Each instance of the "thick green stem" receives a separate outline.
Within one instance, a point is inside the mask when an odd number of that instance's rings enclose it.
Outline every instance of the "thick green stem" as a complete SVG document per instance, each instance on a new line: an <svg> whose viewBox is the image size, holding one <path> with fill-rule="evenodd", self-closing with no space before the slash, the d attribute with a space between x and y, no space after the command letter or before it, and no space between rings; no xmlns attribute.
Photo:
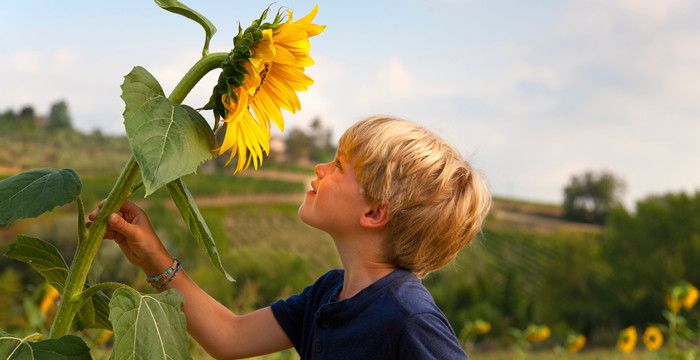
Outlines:
<svg viewBox="0 0 700 360"><path fill-rule="evenodd" d="M81 235L87 233L87 237L80 242L68 273L60 305L50 332L50 338L58 338L67 334L70 330L75 316L85 300L85 296L81 296L92 263L101 243L107 227L107 217L118 210L121 205L125 201L140 178L139 167L132 154L106 200L102 209L88 231L83 231L79 222L79 231ZM226 59L227 53L213 53L205 56L192 66L172 92L169 98L173 104L180 104L195 85L210 71L220 67L221 63Z"/></svg>
<svg viewBox="0 0 700 360"><path fill-rule="evenodd" d="M78 248L84 243L86 238L87 238L88 232L85 221L84 205L80 196L76 197L76 202L78 210Z"/></svg>
<svg viewBox="0 0 700 360"><path fill-rule="evenodd" d="M100 246L107 227L107 217L118 210L121 205L127 198L133 185L139 177L139 167L132 155L112 189L97 217L90 227L89 235L83 244L78 247L70 268L62 296L63 300L51 328L50 337L57 338L67 334L70 330L75 315L79 309L79 303L71 300L82 292L86 279L94 258Z"/></svg>
<svg viewBox="0 0 700 360"><path fill-rule="evenodd" d="M186 73L178 84L170 94L169 99L173 104L180 104L185 98L196 84L200 80L210 71L214 69L219 68L228 55L229 54L221 52L209 54L203 57L196 63L192 66L190 70Z"/></svg>

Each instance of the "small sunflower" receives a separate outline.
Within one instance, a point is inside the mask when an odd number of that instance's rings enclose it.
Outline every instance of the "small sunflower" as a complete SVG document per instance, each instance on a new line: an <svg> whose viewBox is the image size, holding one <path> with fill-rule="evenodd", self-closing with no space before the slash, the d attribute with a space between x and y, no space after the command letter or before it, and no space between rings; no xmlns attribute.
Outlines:
<svg viewBox="0 0 700 360"><path fill-rule="evenodd" d="M488 333L491 329L491 325L489 322L482 320L476 320L473 325L474 331L476 334L483 335Z"/></svg>
<svg viewBox="0 0 700 360"><path fill-rule="evenodd" d="M689 310L694 307L700 295L698 289L694 286L689 284L688 283L685 297L682 298L682 302L683 306L686 310Z"/></svg>
<svg viewBox="0 0 700 360"><path fill-rule="evenodd" d="M571 333L567 338L566 345L566 350L570 353L577 353L582 350L586 343L586 337L580 334L575 334Z"/></svg>
<svg viewBox="0 0 700 360"><path fill-rule="evenodd" d="M56 302L60 297L60 293L52 286L48 284L48 288L43 297L39 308L41 313L45 315L53 308L56 306Z"/></svg>
<svg viewBox="0 0 700 360"><path fill-rule="evenodd" d="M238 159L234 173L238 173L252 164L256 170L261 165L264 155L269 153L270 127L273 122L280 130L284 131L284 121L281 109L294 113L302 108L296 92L306 90L314 81L304 73L306 67L314 63L309 55L310 47L309 38L320 34L326 27L311 23L319 10L317 5L309 14L294 22L292 11L287 11L286 22L279 11L272 23L263 23L267 15L267 10L244 31L240 31L234 40L234 48L222 67L223 71L215 88L210 101L204 108L213 109L216 118L223 117L226 127L224 139L218 151L220 155L231 150L227 165L237 156Z"/></svg>
<svg viewBox="0 0 700 360"><path fill-rule="evenodd" d="M660 328L656 326L648 326L644 332L642 338L645 345L647 349L651 351L655 351L659 349L663 345L664 339L663 334Z"/></svg>
<svg viewBox="0 0 700 360"><path fill-rule="evenodd" d="M530 325L526 330L526 339L531 342L541 342L549 338L551 334L551 331L549 327L545 325L542 326L538 325Z"/></svg>
<svg viewBox="0 0 700 360"><path fill-rule="evenodd" d="M636 327L631 326L621 330L619 338L617 343L617 347L621 352L629 353L633 351L636 346L637 340L637 336L638 338Z"/></svg>

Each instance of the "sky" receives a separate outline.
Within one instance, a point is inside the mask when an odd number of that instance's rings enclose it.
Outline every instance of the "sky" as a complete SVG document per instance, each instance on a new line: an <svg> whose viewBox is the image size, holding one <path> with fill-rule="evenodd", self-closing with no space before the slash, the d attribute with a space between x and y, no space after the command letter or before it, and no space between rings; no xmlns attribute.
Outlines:
<svg viewBox="0 0 700 360"><path fill-rule="evenodd" d="M455 146L486 178L494 195L560 203L569 177L587 170L609 170L626 181L625 203L632 208L635 201L656 193L700 191L700 2L688 0L492 1L429 0L378 1L320 1L315 23L327 26L326 31L313 39L311 55L317 63L306 70L316 83L300 95L302 110L285 116L287 127L307 127L315 116L333 129L335 139L354 122L374 113L400 116L424 126ZM149 1L96 2L76 0L60 2L8 0L0 8L0 111L31 105L41 114L47 114L51 103L67 100L75 127L85 131L97 129L109 134L124 134L119 84L134 65L143 66L153 74L168 93L200 55L205 33L198 24L161 9ZM218 29L209 47L212 52L229 51L239 24L245 28L270 3L251 1L192 1L186 3L210 19ZM211 72L184 101L195 108L206 104L217 75ZM291 8L297 19L309 12L316 1L277 2L272 5Z"/></svg>

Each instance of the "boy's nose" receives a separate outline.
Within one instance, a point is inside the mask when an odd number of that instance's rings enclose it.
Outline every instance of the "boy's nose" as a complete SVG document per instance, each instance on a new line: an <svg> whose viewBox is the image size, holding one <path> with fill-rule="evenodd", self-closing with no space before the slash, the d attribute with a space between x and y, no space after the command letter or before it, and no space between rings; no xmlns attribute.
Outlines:
<svg viewBox="0 0 700 360"><path fill-rule="evenodd" d="M328 167L330 163L321 163L315 165L315 170L317 178L319 178L319 179L324 177L327 171L327 167Z"/></svg>

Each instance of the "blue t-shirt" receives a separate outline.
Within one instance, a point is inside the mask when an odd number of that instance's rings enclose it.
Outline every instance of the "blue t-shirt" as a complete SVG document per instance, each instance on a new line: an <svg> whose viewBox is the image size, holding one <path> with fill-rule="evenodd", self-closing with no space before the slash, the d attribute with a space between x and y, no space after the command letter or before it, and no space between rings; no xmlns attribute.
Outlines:
<svg viewBox="0 0 700 360"><path fill-rule="evenodd" d="M337 302L337 297L343 285L344 270L332 270L322 276L312 285L305 288L301 293L273 303L271 309L278 322L284 330L302 359L466 359L466 355L460 346L446 317L437 306L429 292L413 273L399 269L380 279L351 298Z"/></svg>

